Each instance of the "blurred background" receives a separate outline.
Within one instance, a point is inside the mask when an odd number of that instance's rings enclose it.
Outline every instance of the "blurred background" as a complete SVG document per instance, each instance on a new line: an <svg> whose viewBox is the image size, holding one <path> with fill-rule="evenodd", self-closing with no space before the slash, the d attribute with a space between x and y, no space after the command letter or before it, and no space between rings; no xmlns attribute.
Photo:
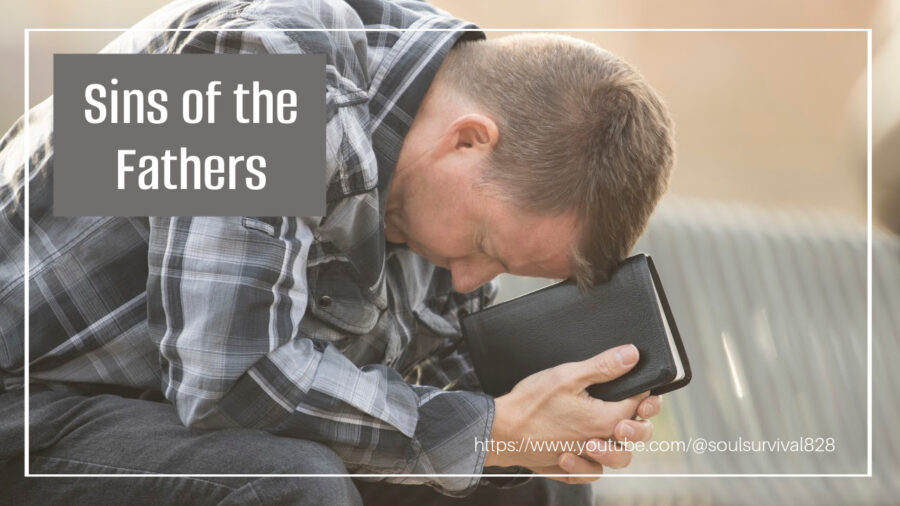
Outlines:
<svg viewBox="0 0 900 506"><path fill-rule="evenodd" d="M685 440L696 436L714 440L794 440L801 437L834 437L835 452L698 454L667 452L637 454L628 470L609 473L711 473L863 474L867 473L866 360L866 38L865 32L596 32L570 34L592 41L631 61L666 99L676 121L679 159L669 192L636 249L654 256L693 366L695 379L689 388L667 395L663 414L654 423L657 440ZM900 173L900 1L766 0L739 3L710 0L555 1L551 2L436 0L435 5L486 28L873 28L873 325L874 435L873 478L670 478L600 479L595 485L597 504L896 504L900 491L900 439L894 430L900 409L892 367L900 355ZM0 57L5 69L0 107L0 124L9 125L22 114L23 27L126 28L166 1L105 2L97 0L14 0L0 21ZM55 52L97 52L117 33L32 33L30 43L32 106L50 95L51 55ZM501 301L533 289L548 281L504 276Z"/></svg>

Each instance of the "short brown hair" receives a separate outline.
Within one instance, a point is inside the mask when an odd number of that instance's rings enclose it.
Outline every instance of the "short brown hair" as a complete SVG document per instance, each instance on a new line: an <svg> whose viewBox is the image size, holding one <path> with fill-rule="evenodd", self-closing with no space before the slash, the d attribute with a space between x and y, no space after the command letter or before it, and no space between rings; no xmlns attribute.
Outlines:
<svg viewBox="0 0 900 506"><path fill-rule="evenodd" d="M594 44L567 36L547 34L520 34L485 41L461 42L451 51L441 69L441 76L453 89L484 107L498 124L499 138L482 178L484 184L492 185L524 212L553 216L575 211L581 236L571 255L574 278L583 289L606 278L614 266L626 256L643 231L652 212L666 188L675 157L673 124L662 99L630 64Z"/></svg>

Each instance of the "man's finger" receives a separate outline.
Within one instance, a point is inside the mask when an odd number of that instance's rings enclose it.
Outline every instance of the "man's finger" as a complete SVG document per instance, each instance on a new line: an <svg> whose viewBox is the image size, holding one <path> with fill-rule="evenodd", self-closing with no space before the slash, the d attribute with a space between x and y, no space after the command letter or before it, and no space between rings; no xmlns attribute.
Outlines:
<svg viewBox="0 0 900 506"><path fill-rule="evenodd" d="M642 441L648 441L652 438L653 432L652 422L645 420L629 420L619 421L614 430L614 437L619 441L629 441L633 442Z"/></svg>
<svg viewBox="0 0 900 506"><path fill-rule="evenodd" d="M588 359L574 364L576 368L576 377L579 383L579 388L583 388L593 384L608 382L623 375L632 369L639 359L639 352L634 345L629 344L613 348Z"/></svg>
<svg viewBox="0 0 900 506"><path fill-rule="evenodd" d="M637 408L641 401L649 396L649 392L646 391L636 395L617 402L611 402L594 399L593 409L595 414L593 428L594 432L591 436L604 438L613 437L613 431L620 420L624 420L631 419L636 413Z"/></svg>
<svg viewBox="0 0 900 506"><path fill-rule="evenodd" d="M661 410L662 397L655 395L646 398L642 400L637 409L637 415L645 419L650 418L659 414Z"/></svg>
<svg viewBox="0 0 900 506"><path fill-rule="evenodd" d="M571 453L562 453L558 459L559 467L565 472L572 474L587 474L598 475L603 473L603 466L586 458L581 457ZM567 479L567 483L589 483L599 478L595 476L589 476L587 477L571 477Z"/></svg>
<svg viewBox="0 0 900 506"><path fill-rule="evenodd" d="M585 455L598 464L615 469L620 469L629 465L633 455L622 446L610 441L602 440L592 440L591 444L589 444Z"/></svg>

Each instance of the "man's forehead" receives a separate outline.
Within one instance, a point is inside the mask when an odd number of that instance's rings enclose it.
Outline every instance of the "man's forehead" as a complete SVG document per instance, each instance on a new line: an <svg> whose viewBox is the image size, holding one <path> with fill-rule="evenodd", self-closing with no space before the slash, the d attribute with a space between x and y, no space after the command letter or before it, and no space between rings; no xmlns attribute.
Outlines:
<svg viewBox="0 0 900 506"><path fill-rule="evenodd" d="M496 223L494 228L496 236L493 248L515 274L557 278L568 278L571 274L571 250L576 238L574 219L568 215L553 217L540 217L521 215L508 220L502 220Z"/></svg>

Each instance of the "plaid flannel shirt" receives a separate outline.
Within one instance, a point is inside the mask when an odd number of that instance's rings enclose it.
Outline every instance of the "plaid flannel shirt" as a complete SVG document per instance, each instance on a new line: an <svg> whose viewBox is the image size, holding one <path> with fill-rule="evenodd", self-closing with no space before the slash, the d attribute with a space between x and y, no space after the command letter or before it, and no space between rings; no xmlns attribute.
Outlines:
<svg viewBox="0 0 900 506"><path fill-rule="evenodd" d="M50 99L30 111L30 372L32 381L83 382L161 389L187 425L199 428L252 427L283 435L325 442L340 455L352 473L481 473L485 455L472 442L491 437L493 399L480 392L464 347L458 347L460 314L480 309L492 300L497 288L491 283L468 295L452 291L450 272L432 265L403 246L385 243L383 224L386 191L404 136L443 57L460 37L483 37L482 33L453 31L474 26L419 1L231 1L185 0L166 6L135 26L155 31L127 31L103 50L118 53L321 53L327 58L326 213L325 217L53 217L52 212L52 104ZM8 388L21 383L23 370L24 220L22 191L8 181L0 187L0 372ZM21 175L24 145L21 119L0 142L0 170ZM426 483L449 495L465 495L478 483L477 477L395 478L402 483ZM293 29L387 29L382 31L287 31ZM436 28L450 31L404 31Z"/></svg>

